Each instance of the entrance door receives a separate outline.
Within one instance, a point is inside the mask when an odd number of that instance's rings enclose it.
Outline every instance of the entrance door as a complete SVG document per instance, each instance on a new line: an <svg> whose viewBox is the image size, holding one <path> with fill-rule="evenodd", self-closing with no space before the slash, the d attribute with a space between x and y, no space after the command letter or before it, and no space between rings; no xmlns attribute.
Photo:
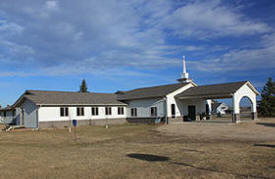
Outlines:
<svg viewBox="0 0 275 179"><path fill-rule="evenodd" d="M193 105L189 105L188 108L188 115L189 119L194 120L196 120L196 107Z"/></svg>

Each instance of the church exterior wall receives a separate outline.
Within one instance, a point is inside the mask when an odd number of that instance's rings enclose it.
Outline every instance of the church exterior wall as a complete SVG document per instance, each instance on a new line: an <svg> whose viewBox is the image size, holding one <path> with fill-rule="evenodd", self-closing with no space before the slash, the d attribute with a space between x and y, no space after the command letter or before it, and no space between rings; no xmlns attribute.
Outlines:
<svg viewBox="0 0 275 179"><path fill-rule="evenodd" d="M175 104L175 117L179 117L182 116L182 107L183 109L182 102L179 100L175 99L175 96L180 93L184 91L189 88L195 86L191 83L189 83L189 84L171 93L166 96L166 101L167 117L172 117L172 113L171 106L173 104Z"/></svg>
<svg viewBox="0 0 275 179"><path fill-rule="evenodd" d="M161 117L165 117L166 115L166 100L161 98L151 98L149 99L140 99L128 101L126 103L128 104L127 109L127 118L151 118L151 107L156 107L157 109L157 116L153 116L153 118ZM132 116L131 114L131 110L132 108L136 108L137 110L137 116Z"/></svg>
<svg viewBox="0 0 275 179"><path fill-rule="evenodd" d="M65 106L55 106L51 107L51 106L44 107L40 107L39 110L39 122L56 121L66 121L75 119L78 120L87 120L92 119L92 120L96 119L100 120L101 119L111 119L122 118L126 118L126 107L124 106L109 106L107 107L111 107L112 113L111 111L111 115L106 115L105 112L105 108L108 105L104 106L96 106L90 105L92 106L72 106L68 107L69 109L69 116L61 116L60 113L60 108L63 107L67 107ZM84 115L82 116L77 116L77 107L83 107L84 109ZM92 115L92 107L98 107L98 115ZM118 112L118 107L123 107L124 109L124 114L119 116Z"/></svg>
<svg viewBox="0 0 275 179"><path fill-rule="evenodd" d="M53 127L70 126L72 120L76 120L78 121L78 125L105 125L106 123L111 124L118 123L122 123L126 121L126 107L124 106L108 106L109 107L111 107L111 115L106 115L105 112L105 107L107 107L107 106L73 106L68 107L69 112L69 116L61 116L60 113L60 108L66 106L48 106L46 107L40 107L39 110L38 114L39 124L39 128L43 128L51 126ZM84 115L82 116L77 116L77 107L83 107L84 109ZM98 107L98 115L92 115L92 107ZM118 114L118 107L123 107L124 110L124 114Z"/></svg>
<svg viewBox="0 0 275 179"><path fill-rule="evenodd" d="M103 126L107 124L110 125L116 125L123 124L127 123L126 118L114 118L112 119L94 119L78 120L77 125L78 126L89 126L93 125L98 126ZM39 122L39 128L61 128L72 127L72 121L70 120L63 120L59 121L47 121Z"/></svg>

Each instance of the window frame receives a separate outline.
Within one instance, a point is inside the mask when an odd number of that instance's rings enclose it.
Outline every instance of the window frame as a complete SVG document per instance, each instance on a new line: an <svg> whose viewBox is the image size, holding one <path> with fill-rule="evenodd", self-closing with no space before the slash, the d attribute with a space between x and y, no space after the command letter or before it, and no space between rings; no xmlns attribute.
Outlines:
<svg viewBox="0 0 275 179"><path fill-rule="evenodd" d="M112 115L112 107L105 107L105 114L106 116L109 115L107 116Z"/></svg>
<svg viewBox="0 0 275 179"><path fill-rule="evenodd" d="M157 115L157 107L153 106L155 107L151 107L150 110L151 117L156 117Z"/></svg>
<svg viewBox="0 0 275 179"><path fill-rule="evenodd" d="M91 107L91 115L94 116L98 116L99 114L99 107Z"/></svg>
<svg viewBox="0 0 275 179"><path fill-rule="evenodd" d="M60 117L68 117L69 115L69 108L67 107L60 107Z"/></svg>
<svg viewBox="0 0 275 179"><path fill-rule="evenodd" d="M131 108L131 117L137 117L137 108Z"/></svg>
<svg viewBox="0 0 275 179"><path fill-rule="evenodd" d="M117 109L118 111L118 115L124 115L124 107L118 107Z"/></svg>
<svg viewBox="0 0 275 179"><path fill-rule="evenodd" d="M173 102L173 104L171 104L171 117L174 118L175 118L176 114L176 106Z"/></svg>
<svg viewBox="0 0 275 179"><path fill-rule="evenodd" d="M77 107L77 116L85 116L85 112L84 107Z"/></svg>

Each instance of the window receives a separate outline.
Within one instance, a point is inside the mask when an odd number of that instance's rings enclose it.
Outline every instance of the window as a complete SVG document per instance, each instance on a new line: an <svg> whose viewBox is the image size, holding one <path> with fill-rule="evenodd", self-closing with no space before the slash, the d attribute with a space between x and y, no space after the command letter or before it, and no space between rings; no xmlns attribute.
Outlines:
<svg viewBox="0 0 275 179"><path fill-rule="evenodd" d="M5 110L4 112L4 117L8 116L7 115L7 112Z"/></svg>
<svg viewBox="0 0 275 179"><path fill-rule="evenodd" d="M123 115L124 113L124 107L118 107L118 115Z"/></svg>
<svg viewBox="0 0 275 179"><path fill-rule="evenodd" d="M69 116L68 112L69 113L68 111L68 107L61 107L60 110L60 116L62 117Z"/></svg>
<svg viewBox="0 0 275 179"><path fill-rule="evenodd" d="M175 104L171 104L171 113L173 119L175 116Z"/></svg>
<svg viewBox="0 0 275 179"><path fill-rule="evenodd" d="M97 116L99 114L98 109L98 107L93 107L91 108L92 112L92 116Z"/></svg>
<svg viewBox="0 0 275 179"><path fill-rule="evenodd" d="M105 107L105 114L107 115L111 115L112 114L112 110L111 109L113 108L109 107Z"/></svg>
<svg viewBox="0 0 275 179"><path fill-rule="evenodd" d="M137 116L137 108L131 108L131 116L134 116L132 117Z"/></svg>
<svg viewBox="0 0 275 179"><path fill-rule="evenodd" d="M84 116L84 107L77 107L77 116Z"/></svg>
<svg viewBox="0 0 275 179"><path fill-rule="evenodd" d="M151 116L157 116L157 107L151 107Z"/></svg>

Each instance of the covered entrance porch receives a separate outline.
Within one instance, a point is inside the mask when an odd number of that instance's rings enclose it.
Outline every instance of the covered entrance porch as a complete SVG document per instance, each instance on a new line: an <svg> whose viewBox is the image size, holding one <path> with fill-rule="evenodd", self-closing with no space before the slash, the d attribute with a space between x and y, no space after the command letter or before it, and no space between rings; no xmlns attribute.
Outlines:
<svg viewBox="0 0 275 179"><path fill-rule="evenodd" d="M219 84L199 86L194 87L190 88L183 92L175 96L176 100L183 106L183 114L188 114L186 115L194 121L194 112L197 117L196 118L204 112L206 116L209 115L209 119L211 119L211 106L208 102L214 99L222 99L231 98L232 100L233 113L232 114L232 122L240 122L241 118L240 111L240 101L244 98L248 98L251 103L251 120L257 120L256 96L260 94L259 93L248 80L243 82L239 82ZM192 106L192 100L194 105Z"/></svg>

